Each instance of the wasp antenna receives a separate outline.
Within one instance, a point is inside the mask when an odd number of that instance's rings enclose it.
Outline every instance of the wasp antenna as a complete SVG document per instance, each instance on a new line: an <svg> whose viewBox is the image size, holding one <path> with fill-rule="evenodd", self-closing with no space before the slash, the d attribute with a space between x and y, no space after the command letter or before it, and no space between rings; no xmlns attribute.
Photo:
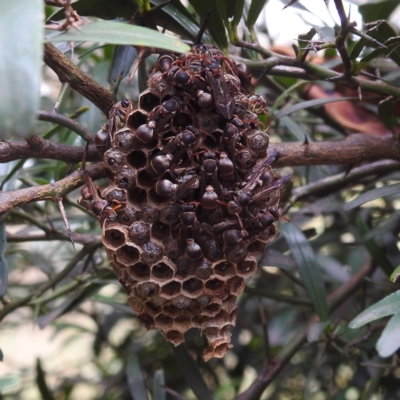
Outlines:
<svg viewBox="0 0 400 400"><path fill-rule="evenodd" d="M210 16L210 11L211 10L207 11L204 17L203 21L201 25L197 36L194 44L196 45L201 43L201 40L205 31L208 22L209 14Z"/></svg>

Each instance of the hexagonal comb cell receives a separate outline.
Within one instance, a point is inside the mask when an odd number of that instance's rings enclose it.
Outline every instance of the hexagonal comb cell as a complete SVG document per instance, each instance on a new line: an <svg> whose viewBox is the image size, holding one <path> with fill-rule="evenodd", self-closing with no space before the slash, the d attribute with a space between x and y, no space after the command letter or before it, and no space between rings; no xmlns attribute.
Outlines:
<svg viewBox="0 0 400 400"><path fill-rule="evenodd" d="M173 63L171 72L169 62L157 63L148 80L149 88L139 95L138 109L126 111L128 117L119 120L117 128L111 130L111 144L101 156L111 185L98 194L111 213L96 215L103 228L103 241L108 256L121 283L129 295L128 302L142 323L149 329L160 329L167 340L177 345L184 340L183 333L191 327L201 328L209 343L203 358L222 357L230 345L230 327L235 323L237 311L235 300L243 291L246 278L256 271L258 258L277 233L274 223L279 217L280 188L269 190L265 196L256 196L278 180L266 159L269 139L253 110L255 106L250 88L242 84L235 62L226 57L217 49L207 44L207 54L197 46L190 54L191 63L198 66L195 73L199 79L192 80L182 63ZM213 88L207 68L210 62L221 67L219 72L229 87L234 89L233 108L211 101L204 88ZM81 202L88 210L93 211L93 204L89 198ZM262 97L254 95L257 105L265 103ZM115 126L115 112L108 126ZM114 107L121 107L122 101Z"/></svg>

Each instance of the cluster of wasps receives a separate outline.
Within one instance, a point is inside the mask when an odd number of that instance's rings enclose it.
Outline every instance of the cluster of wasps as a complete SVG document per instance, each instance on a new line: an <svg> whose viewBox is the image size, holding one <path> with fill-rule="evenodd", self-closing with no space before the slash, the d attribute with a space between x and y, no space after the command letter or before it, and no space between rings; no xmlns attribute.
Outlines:
<svg viewBox="0 0 400 400"><path fill-rule="evenodd" d="M277 179L271 167L279 154L267 154L269 138L258 116L266 113L265 99L254 92L250 73L245 65L230 59L213 45L199 44L186 54L161 53L148 81L148 88L140 95L137 107L130 101L124 99L113 106L108 123L96 134L96 145L110 179L110 186L100 192L87 176L80 202L97 216L103 227L103 242L112 265L128 296L128 301L140 321L149 329L159 329L174 346L184 342L184 332L193 327L199 328L209 341L203 356L205 360L215 357L222 357L231 346L231 327L235 324L237 312L236 298L244 290L245 280L256 270L258 257L264 252L266 244L276 236L275 222L280 218L279 207L281 188L290 181L290 174Z"/></svg>

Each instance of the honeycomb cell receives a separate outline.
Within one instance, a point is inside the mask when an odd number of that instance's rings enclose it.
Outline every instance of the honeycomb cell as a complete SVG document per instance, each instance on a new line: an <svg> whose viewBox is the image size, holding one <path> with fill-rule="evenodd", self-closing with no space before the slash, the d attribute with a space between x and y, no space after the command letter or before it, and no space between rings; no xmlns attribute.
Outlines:
<svg viewBox="0 0 400 400"><path fill-rule="evenodd" d="M128 270L130 275L131 276L135 279L140 280L146 279L150 277L150 267L146 264L142 262L138 262L133 265L129 266Z"/></svg>
<svg viewBox="0 0 400 400"><path fill-rule="evenodd" d="M105 152L103 160L104 160L104 167L110 171L111 172L115 174L121 171L126 162L126 159L125 154L118 150L114 149L111 148Z"/></svg>
<svg viewBox="0 0 400 400"><path fill-rule="evenodd" d="M196 115L195 122L196 127L207 132L214 132L217 127L218 122L219 118L216 114L205 110L202 111Z"/></svg>
<svg viewBox="0 0 400 400"><path fill-rule="evenodd" d="M133 111L132 111L128 117L126 123L128 128L132 131L136 131L137 128L147 122L148 114L143 110L138 109Z"/></svg>
<svg viewBox="0 0 400 400"><path fill-rule="evenodd" d="M154 326L154 321L153 317L146 313L143 313L137 316L138 319L148 330L153 328Z"/></svg>
<svg viewBox="0 0 400 400"><path fill-rule="evenodd" d="M147 171L143 170L141 170L138 174L137 178L138 180L138 184L143 188L150 188L154 185L154 181L153 179Z"/></svg>
<svg viewBox="0 0 400 400"><path fill-rule="evenodd" d="M165 79L164 74L160 72L156 72L151 75L151 76L148 83L149 84L149 88L148 90L153 94L159 97L160 99L168 95L171 95L175 93L174 87L172 83Z"/></svg>
<svg viewBox="0 0 400 400"><path fill-rule="evenodd" d="M240 242L232 246L227 246L224 248L224 252L227 260L232 262L234 263L238 263L246 259L248 251L246 243Z"/></svg>
<svg viewBox="0 0 400 400"><path fill-rule="evenodd" d="M189 114L183 113L179 113L174 117L173 122L174 126L180 128L184 128L188 125L190 125L193 123L192 119Z"/></svg>
<svg viewBox="0 0 400 400"><path fill-rule="evenodd" d="M143 245L149 241L150 237L150 227L148 224L141 222L138 221L133 223L133 224L129 230L129 237L132 241L134 243L138 245Z"/></svg>
<svg viewBox="0 0 400 400"><path fill-rule="evenodd" d="M142 282L144 283L139 283L137 287L137 292L143 296L147 298L150 298L155 296L159 294L160 289L159 285L153 282Z"/></svg>
<svg viewBox="0 0 400 400"><path fill-rule="evenodd" d="M154 305L158 306L162 306L167 300L166 298L162 297L159 295L156 296L151 299L153 300L151 300Z"/></svg>
<svg viewBox="0 0 400 400"><path fill-rule="evenodd" d="M163 306L163 311L164 313L172 318L182 314L182 309L180 308L175 307L173 304L167 304Z"/></svg>
<svg viewBox="0 0 400 400"><path fill-rule="evenodd" d="M160 97L152 93L148 90L145 90L139 97L139 105L140 109L150 112L157 106L160 105Z"/></svg>
<svg viewBox="0 0 400 400"><path fill-rule="evenodd" d="M222 280L218 278L214 278L209 280L205 283L205 293L210 295L214 295L215 296L224 292L225 290L225 282Z"/></svg>
<svg viewBox="0 0 400 400"><path fill-rule="evenodd" d="M170 342L174 344L176 346L184 342L184 338L183 333L177 330L171 330L165 334L166 339Z"/></svg>
<svg viewBox="0 0 400 400"><path fill-rule="evenodd" d="M152 226L151 231L152 237L153 237L161 241L166 239L170 237L171 231L170 227L167 225L161 222L155 222Z"/></svg>
<svg viewBox="0 0 400 400"><path fill-rule="evenodd" d="M137 187L128 191L128 197L131 204L139 208L145 204L147 203L147 195L146 191L138 187Z"/></svg>
<svg viewBox="0 0 400 400"><path fill-rule="evenodd" d="M183 293L188 295L190 297L196 297L200 295L203 290L203 282L196 278L191 278L183 282Z"/></svg>
<svg viewBox="0 0 400 400"><path fill-rule="evenodd" d="M126 226L130 226L133 222L137 221L138 217L138 212L133 209L129 207L122 211L118 213L117 221Z"/></svg>
<svg viewBox="0 0 400 400"><path fill-rule="evenodd" d="M170 280L173 277L174 273L173 269L165 263L164 262L160 262L152 267L151 273L152 279L157 280L163 282Z"/></svg>
<svg viewBox="0 0 400 400"><path fill-rule="evenodd" d="M206 337L209 342L213 342L214 341L220 337L220 329L216 327L207 327L209 328L205 328L202 332L202 334L206 336Z"/></svg>
<svg viewBox="0 0 400 400"><path fill-rule="evenodd" d="M114 228L110 228L105 231L104 235L104 239L107 244L108 245L112 247L117 248L124 244L126 239L125 236L124 232L120 229Z"/></svg>
<svg viewBox="0 0 400 400"><path fill-rule="evenodd" d="M132 296L129 296L128 299L128 303L131 308L135 313L135 314L139 314L143 311L143 307L144 307L143 303Z"/></svg>
<svg viewBox="0 0 400 400"><path fill-rule="evenodd" d="M174 318L174 326L178 327L181 331L185 332L186 331L192 327L192 320L190 317L182 315L178 316L179 317Z"/></svg>
<svg viewBox="0 0 400 400"><path fill-rule="evenodd" d="M198 262L194 270L194 275L198 278L202 280L206 280L207 279L211 276L212 272L212 267L211 269L212 264L208 261L204 259L199 262Z"/></svg>
<svg viewBox="0 0 400 400"><path fill-rule="evenodd" d="M194 263L185 258L179 258L176 262L177 271L176 272L176 277L184 279L190 275L192 275L194 267Z"/></svg>
<svg viewBox="0 0 400 400"><path fill-rule="evenodd" d="M161 247L152 242L148 242L143 245L142 248L141 261L142 261L149 264L153 264L159 261L163 256L163 251Z"/></svg>
<svg viewBox="0 0 400 400"><path fill-rule="evenodd" d="M170 200L169 196L161 196L155 192L156 191L152 189L148 191L148 197L150 202L156 204L167 204L171 201Z"/></svg>
<svg viewBox="0 0 400 400"><path fill-rule="evenodd" d="M220 311L221 309L221 305L219 304L214 304L216 303L208 305L202 309L202 314L207 316L212 317L216 316Z"/></svg>
<svg viewBox="0 0 400 400"><path fill-rule="evenodd" d="M160 314L162 310L161 306L153 303L151 299L150 301L148 301L144 304L145 306L144 308L147 313L149 314L154 318L159 314Z"/></svg>
<svg viewBox="0 0 400 400"><path fill-rule="evenodd" d="M235 264L231 262L227 261L223 261L215 265L214 269L214 273L223 277L226 278L230 277L236 274L236 271Z"/></svg>
<svg viewBox="0 0 400 400"><path fill-rule="evenodd" d="M157 210L155 208L148 205L143 207L142 208L140 212L140 217L143 221L144 222L151 224L155 222L157 218L158 214Z"/></svg>
<svg viewBox="0 0 400 400"><path fill-rule="evenodd" d="M139 150L135 151L131 151L127 157L127 161L131 167L135 169L139 169L145 167L147 162L147 157L145 153L142 151Z"/></svg>
<svg viewBox="0 0 400 400"><path fill-rule="evenodd" d="M196 300L199 304L199 305L203 307L207 306L210 302L210 296L206 295L202 295L198 297L197 296Z"/></svg>
<svg viewBox="0 0 400 400"><path fill-rule="evenodd" d="M114 180L116 186L123 189L132 189L136 187L137 181L137 171L131 168L123 167L119 173L115 175Z"/></svg>
<svg viewBox="0 0 400 400"><path fill-rule="evenodd" d="M255 261L249 260L244 260L237 265L237 271L238 275L243 277L247 277L254 273L257 267L257 263Z"/></svg>
<svg viewBox="0 0 400 400"><path fill-rule="evenodd" d="M255 241L248 246L248 251L251 255L252 253L256 254L261 254L264 252L265 248L266 247L264 242L260 241ZM239 268L238 269L239 271Z"/></svg>
<svg viewBox="0 0 400 400"><path fill-rule="evenodd" d="M172 260L177 260L183 253L185 249L185 245L183 241L184 240L179 239L170 238L163 240L163 242L164 252L165 256ZM178 274L179 268L177 264L177 274L181 275L181 273L179 273ZM188 260L186 260L188 265L189 264ZM187 275L183 276L182 277L186 277Z"/></svg>
<svg viewBox="0 0 400 400"><path fill-rule="evenodd" d="M265 133L261 131L253 130L255 131L250 131L246 133L246 140L245 138L246 143L250 150L251 150L256 154L265 154L268 147L269 141L269 136Z"/></svg>
<svg viewBox="0 0 400 400"><path fill-rule="evenodd" d="M245 286L245 282L244 279L238 276L236 276L231 278L230 278L228 282L229 290L230 294L233 295L237 296L242 293L243 290Z"/></svg>
<svg viewBox="0 0 400 400"><path fill-rule="evenodd" d="M162 329L171 327L173 322L173 318L167 315L163 314L159 314L155 319L155 323L157 327Z"/></svg>
<svg viewBox="0 0 400 400"><path fill-rule="evenodd" d="M180 206L177 204L173 203L169 203L163 207L162 208L159 213L159 219L161 223L168 225L172 225L176 224L179 220L180 216Z"/></svg>
<svg viewBox="0 0 400 400"><path fill-rule="evenodd" d="M230 295L222 302L221 309L222 309L227 312L230 313L233 308L235 305L237 297L236 295Z"/></svg>
<svg viewBox="0 0 400 400"><path fill-rule="evenodd" d="M204 254L210 261L214 262L219 260L224 257L223 256L222 248L221 247L216 240L212 239L206 241L204 247Z"/></svg>
<svg viewBox="0 0 400 400"><path fill-rule="evenodd" d="M174 306L178 309L184 309L188 307L191 304L192 300L182 295L179 296L175 298L171 301Z"/></svg>
<svg viewBox="0 0 400 400"><path fill-rule="evenodd" d="M114 141L116 148L121 151L125 153L132 151L134 148L134 137L132 133L129 129L123 128L115 134Z"/></svg>
<svg viewBox="0 0 400 400"><path fill-rule="evenodd" d="M129 245L125 245L123 246L117 250L117 260L122 263L125 264L131 264L139 260L139 250L133 246Z"/></svg>
<svg viewBox="0 0 400 400"><path fill-rule="evenodd" d="M167 298L171 298L181 292L181 283L176 281L172 281L162 286L161 291L161 295L167 297Z"/></svg>
<svg viewBox="0 0 400 400"><path fill-rule="evenodd" d="M103 197L110 203L113 201L118 202L116 203L126 204L127 198L127 196L126 191L121 189L109 187L109 188L102 192L102 197Z"/></svg>

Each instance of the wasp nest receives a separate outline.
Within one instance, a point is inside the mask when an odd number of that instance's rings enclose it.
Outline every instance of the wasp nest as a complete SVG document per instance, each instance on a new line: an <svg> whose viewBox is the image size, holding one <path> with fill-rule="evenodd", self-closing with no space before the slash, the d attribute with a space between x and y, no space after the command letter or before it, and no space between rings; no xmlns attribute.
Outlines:
<svg viewBox="0 0 400 400"><path fill-rule="evenodd" d="M265 100L254 93L250 73L244 64L232 61L212 45L197 45L188 53L178 57L170 53L161 53L148 82L148 89L140 95L137 109L130 101L124 100L116 104L110 112L110 121L96 134L96 144L111 182L100 194L89 179L82 190L81 204L94 212L103 225L103 242L116 274L127 293L130 306L147 329L159 329L175 347L184 341L184 333L192 327L199 328L210 344L203 354L206 361L213 357L222 357L231 346L230 328L235 324L237 313L236 298L244 291L245 279L256 271L258 257L264 252L266 244L276 236L274 221L279 220L280 189L289 181L290 176L277 178L270 167L278 155L267 154L269 140L257 115L265 112Z"/></svg>

